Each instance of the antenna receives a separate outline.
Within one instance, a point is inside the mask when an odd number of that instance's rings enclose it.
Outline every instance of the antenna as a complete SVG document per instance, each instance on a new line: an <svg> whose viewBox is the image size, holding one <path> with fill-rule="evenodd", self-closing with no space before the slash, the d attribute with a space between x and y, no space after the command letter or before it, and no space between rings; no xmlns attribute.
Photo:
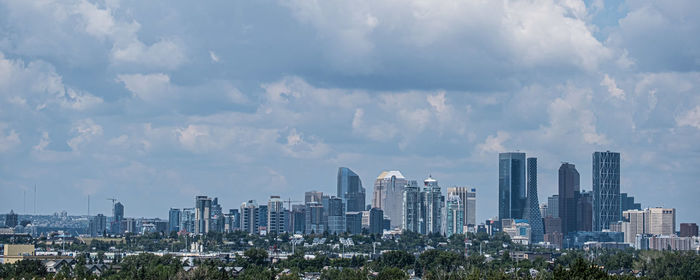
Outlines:
<svg viewBox="0 0 700 280"><path fill-rule="evenodd" d="M87 212L88 216L90 216L90 195L87 196L88 207Z"/></svg>

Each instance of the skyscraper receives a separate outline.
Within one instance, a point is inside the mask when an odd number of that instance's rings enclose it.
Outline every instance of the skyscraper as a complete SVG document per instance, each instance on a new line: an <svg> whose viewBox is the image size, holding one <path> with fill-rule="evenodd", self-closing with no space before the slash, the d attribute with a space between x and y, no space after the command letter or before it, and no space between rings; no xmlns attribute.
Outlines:
<svg viewBox="0 0 700 280"><path fill-rule="evenodd" d="M346 211L350 212L359 211L363 211L365 207L365 199L366 195L359 176L347 167L340 167L338 171L337 182L337 196L342 199L346 206Z"/></svg>
<svg viewBox="0 0 700 280"><path fill-rule="evenodd" d="M592 192L583 190L578 197L577 206L577 231L592 231Z"/></svg>
<svg viewBox="0 0 700 280"><path fill-rule="evenodd" d="M181 210L177 208L170 208L169 213L169 220L168 218L169 225L168 232L173 232L173 231L177 232L180 231L181 217Z"/></svg>
<svg viewBox="0 0 700 280"><path fill-rule="evenodd" d="M7 214L5 220L5 226L8 227L12 228L17 226L18 224L18 215L12 210Z"/></svg>
<svg viewBox="0 0 700 280"><path fill-rule="evenodd" d="M527 193L528 201L527 199L528 211L526 217L531 228L531 243L544 242L544 226L539 207L539 203L537 189L537 158L527 158Z"/></svg>
<svg viewBox="0 0 700 280"><path fill-rule="evenodd" d="M464 205L461 200L459 196L455 195L448 195L446 203L446 226L445 233L448 237L454 234L459 234L463 233L464 223Z"/></svg>
<svg viewBox="0 0 700 280"><path fill-rule="evenodd" d="M577 212L576 214L578 197L580 190L580 176L574 165L569 163L563 162L559 169L559 184L558 189L559 193L559 197L558 201L559 205L558 210L561 221L561 232L566 235L577 230Z"/></svg>
<svg viewBox="0 0 700 280"><path fill-rule="evenodd" d="M292 218L291 224L292 232L296 234L301 234L305 232L305 223L306 219L305 210L305 205L293 205L292 207L291 220Z"/></svg>
<svg viewBox="0 0 700 280"><path fill-rule="evenodd" d="M188 233L192 233L194 232L195 224L195 212L194 208L183 208L182 210L181 217L181 221L180 230L184 230Z"/></svg>
<svg viewBox="0 0 700 280"><path fill-rule="evenodd" d="M113 212L113 220L111 224L111 229L112 233L116 234L120 234L124 231L121 227L121 222L124 218L124 207L122 203L118 202L114 204L112 212Z"/></svg>
<svg viewBox="0 0 700 280"><path fill-rule="evenodd" d="M607 152L593 152L592 174L593 186L593 231L600 231L604 229L608 229L611 223L619 221L621 217L620 196L620 154L615 152L605 151Z"/></svg>
<svg viewBox="0 0 700 280"><path fill-rule="evenodd" d="M403 193L403 204L402 225L402 229L418 233L424 233L424 223L423 194L415 180L411 180L404 188Z"/></svg>
<svg viewBox="0 0 700 280"><path fill-rule="evenodd" d="M512 152L510 153L499 153L499 219L523 219L526 205L526 172L525 153Z"/></svg>
<svg viewBox="0 0 700 280"><path fill-rule="evenodd" d="M344 205L342 199L338 197L331 197L329 200L329 206L327 211L328 215L328 229L329 233L333 233L338 234L346 232L346 226Z"/></svg>
<svg viewBox="0 0 700 280"><path fill-rule="evenodd" d="M211 210L212 200L206 196L197 196L195 206L195 234L205 234L209 232L210 224Z"/></svg>
<svg viewBox="0 0 700 280"><path fill-rule="evenodd" d="M648 221L648 225L646 233L658 235L675 235L676 216L676 212L675 208L666 208L656 207L647 209Z"/></svg>
<svg viewBox="0 0 700 280"><path fill-rule="evenodd" d="M250 234L259 234L259 215L258 211L259 211L257 202L254 200L250 200L242 203L240 207L240 215L241 223L240 221L241 230L249 233Z"/></svg>
<svg viewBox="0 0 700 280"><path fill-rule="evenodd" d="M305 203L313 202L317 202L321 203L322 202L323 192L315 191L307 191L309 192L305 192Z"/></svg>
<svg viewBox="0 0 700 280"><path fill-rule="evenodd" d="M425 232L426 234L435 233L442 233L442 219L444 202L445 200L437 181L430 176L430 177L424 180L424 195L425 223L426 227Z"/></svg>
<svg viewBox="0 0 700 280"><path fill-rule="evenodd" d="M283 202L280 198L280 196L270 196L267 207L268 214L267 215L267 231L271 233L273 232L279 234L285 232L285 210L283 206Z"/></svg>
<svg viewBox="0 0 700 280"><path fill-rule="evenodd" d="M305 214L305 234L321 234L326 230L324 218L324 208L321 202L314 201L306 203Z"/></svg>
<svg viewBox="0 0 700 280"><path fill-rule="evenodd" d="M358 211L354 212L346 212L346 229L348 233L353 234L361 234L362 232L362 212L356 212Z"/></svg>
<svg viewBox="0 0 700 280"><path fill-rule="evenodd" d="M476 188L460 187L451 187L447 189L448 197L451 195L456 195L460 197L460 199L464 205L464 214L463 214L465 226L474 227L476 224Z"/></svg>
<svg viewBox="0 0 700 280"><path fill-rule="evenodd" d="M369 213L369 233L372 234L379 234L383 233L383 229L384 213L382 209L377 208L373 208L368 211Z"/></svg>
<svg viewBox="0 0 700 280"><path fill-rule="evenodd" d="M403 203L403 188L408 182L404 176L398 171L383 171L377 178L375 182L372 203L372 207L382 209L385 216L387 216L390 220L391 227L401 227L402 221Z"/></svg>
<svg viewBox="0 0 700 280"><path fill-rule="evenodd" d="M91 218L89 226L89 230L90 234L92 237L101 236L105 233L106 227L106 218L107 217L102 214L98 214L98 215Z"/></svg>
<svg viewBox="0 0 700 280"><path fill-rule="evenodd" d="M548 204L547 211L547 215L545 215L545 217L549 216L550 217L559 217L559 196L560 195L556 194L549 197L548 196L548 201L547 206Z"/></svg>

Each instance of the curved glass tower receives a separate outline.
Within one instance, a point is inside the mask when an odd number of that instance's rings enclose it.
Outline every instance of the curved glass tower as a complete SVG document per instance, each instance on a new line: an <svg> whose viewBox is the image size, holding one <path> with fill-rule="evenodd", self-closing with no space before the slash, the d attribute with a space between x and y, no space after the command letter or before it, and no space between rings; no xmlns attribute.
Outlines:
<svg viewBox="0 0 700 280"><path fill-rule="evenodd" d="M527 158L527 193L528 201L527 199L528 210L526 218L531 226L531 243L544 242L544 228L539 206L537 190L537 158Z"/></svg>
<svg viewBox="0 0 700 280"><path fill-rule="evenodd" d="M346 212L365 211L365 190L358 175L348 168L344 167L340 167L338 170L337 183L337 197L341 198L345 204L345 208Z"/></svg>

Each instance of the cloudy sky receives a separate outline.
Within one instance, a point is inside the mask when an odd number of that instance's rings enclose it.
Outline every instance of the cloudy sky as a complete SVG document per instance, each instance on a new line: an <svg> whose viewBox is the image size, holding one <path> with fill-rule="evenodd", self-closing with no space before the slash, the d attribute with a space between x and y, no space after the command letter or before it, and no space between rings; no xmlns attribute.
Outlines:
<svg viewBox="0 0 700 280"><path fill-rule="evenodd" d="M218 196L225 209L236 208L246 199L265 201L270 194L303 201L303 192L314 189L334 193L337 168L344 165L359 173L370 196L374 179L383 170L400 170L409 178L421 180L432 174L443 186L472 186L478 189L477 218L481 220L497 215L497 152L520 150L539 158L540 202L557 190L557 169L562 161L574 163L581 175L581 188L591 190L591 160L593 151L608 150L622 152L622 190L635 196L644 206L677 207L679 222L700 222L697 200L700 195L700 35L700 1L586 1L572 0L550 1L209 1L205 4L181 1L0 0L0 212L24 211L23 192L27 192L26 212L33 212L33 187L39 188L37 212L44 213L66 210L71 214L87 213L87 195L92 196L92 213L110 213L109 197L117 197L125 206L127 216L167 216L168 207L194 207L194 195Z"/></svg>

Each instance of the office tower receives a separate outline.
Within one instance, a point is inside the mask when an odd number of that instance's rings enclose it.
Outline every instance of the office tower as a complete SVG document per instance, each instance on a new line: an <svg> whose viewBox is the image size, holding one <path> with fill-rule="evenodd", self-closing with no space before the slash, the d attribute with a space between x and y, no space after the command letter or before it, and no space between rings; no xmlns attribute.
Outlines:
<svg viewBox="0 0 700 280"><path fill-rule="evenodd" d="M138 233L139 231L138 232L137 226L136 219L130 218L124 218L121 222L120 229L121 229L126 233Z"/></svg>
<svg viewBox="0 0 700 280"><path fill-rule="evenodd" d="M180 231L181 217L181 210L177 208L170 208L168 217L169 215L168 224L169 222L168 232L174 232L172 231L178 232Z"/></svg>
<svg viewBox="0 0 700 280"><path fill-rule="evenodd" d="M182 209L181 218L181 222L180 229L183 230L188 233L194 233L195 225L195 212L194 208L184 208Z"/></svg>
<svg viewBox="0 0 700 280"><path fill-rule="evenodd" d="M384 213L382 209L378 208L373 208L368 211L369 213L369 233L372 234L382 234L383 232Z"/></svg>
<svg viewBox="0 0 700 280"><path fill-rule="evenodd" d="M604 229L608 229L610 224L621 219L620 194L620 154L613 152L607 151L605 152L593 152L592 172L593 186L593 231L600 231Z"/></svg>
<svg viewBox="0 0 700 280"><path fill-rule="evenodd" d="M423 221L423 215L425 212L423 208L423 194L415 180L411 180L404 188L403 193L403 198L402 229L408 231L419 233L425 233L425 225Z"/></svg>
<svg viewBox="0 0 700 280"><path fill-rule="evenodd" d="M211 212L211 208L212 200L206 196L196 196L195 213L195 234L205 234L209 232L210 224Z"/></svg>
<svg viewBox="0 0 700 280"><path fill-rule="evenodd" d="M337 182L337 196L344 200L346 211L350 212L357 211L363 211L365 207L365 199L366 195L360 179L358 175L348 168L344 167L340 167L338 171Z"/></svg>
<svg viewBox="0 0 700 280"><path fill-rule="evenodd" d="M435 233L443 233L442 230L443 215L444 197L438 184L438 181L431 177L424 180L424 197L425 221L426 227L425 232L426 234Z"/></svg>
<svg viewBox="0 0 700 280"><path fill-rule="evenodd" d="M306 218L305 209L305 205L293 205L292 208L291 218L292 220L290 223L292 228L292 232L296 234L301 234L305 232L305 228L306 228L305 224Z"/></svg>
<svg viewBox="0 0 700 280"><path fill-rule="evenodd" d="M556 194L548 198L547 209L547 215L544 217L548 216L553 217L559 217L559 196L560 195Z"/></svg>
<svg viewBox="0 0 700 280"><path fill-rule="evenodd" d="M383 171L377 178L375 182L373 196L372 207L382 209L385 216L387 216L391 221L391 227L401 227L403 207L403 188L408 182L404 176L398 171Z"/></svg>
<svg viewBox="0 0 700 280"><path fill-rule="evenodd" d="M12 210L7 214L5 220L5 226L8 227L13 228L17 226L18 224L18 215Z"/></svg>
<svg viewBox="0 0 700 280"><path fill-rule="evenodd" d="M344 233L346 230L345 212L343 200L338 197L330 197L328 204L327 216L328 222L328 229L329 233L337 234Z"/></svg>
<svg viewBox="0 0 700 280"><path fill-rule="evenodd" d="M280 196L270 196L267 207L267 231L270 233L274 233L278 234L286 232L285 225L285 213L283 205L283 202L280 198Z"/></svg>
<svg viewBox="0 0 700 280"><path fill-rule="evenodd" d="M324 229L328 230L328 212L330 204L330 196L328 195L323 195L322 197L323 215L322 220L324 224Z"/></svg>
<svg viewBox="0 0 700 280"><path fill-rule="evenodd" d="M267 228L268 224L268 206L266 205L259 205L258 208L258 226Z"/></svg>
<svg viewBox="0 0 700 280"><path fill-rule="evenodd" d="M592 201L593 199L592 192L583 190L578 197L576 215L577 213L577 231L592 231Z"/></svg>
<svg viewBox="0 0 700 280"><path fill-rule="evenodd" d="M675 235L676 213L675 208L662 208L658 207L656 208L647 208L648 221L648 225L646 233L657 235Z"/></svg>
<svg viewBox="0 0 700 280"><path fill-rule="evenodd" d="M698 236L698 225L695 223L681 223L680 226L680 237L693 237Z"/></svg>
<svg viewBox="0 0 700 280"><path fill-rule="evenodd" d="M460 187L449 187L448 190L448 197L451 195L455 195L459 196L464 205L464 212L463 214L465 226L474 227L476 224L476 188Z"/></svg>
<svg viewBox="0 0 700 280"><path fill-rule="evenodd" d="M121 228L121 222L124 218L124 207L122 203L118 202L116 203L115 203L112 210L113 218L113 219L110 226L111 226L111 232L115 234L119 234L123 232Z"/></svg>
<svg viewBox="0 0 700 280"><path fill-rule="evenodd" d="M527 158L527 203L526 201L527 211L525 214L525 218L530 225L531 231L531 242L534 243L543 242L544 226L539 207L539 203L537 189L537 158Z"/></svg>
<svg viewBox="0 0 700 280"><path fill-rule="evenodd" d="M544 225L544 232L545 234L550 233L561 233L561 218L557 217L548 216L543 219Z"/></svg>
<svg viewBox="0 0 700 280"><path fill-rule="evenodd" d="M305 234L321 234L326 230L325 226L324 217L324 208L321 202L313 201L306 203L305 214Z"/></svg>
<svg viewBox="0 0 700 280"><path fill-rule="evenodd" d="M365 229L369 230L370 226L370 212L371 208L370 206L370 210L365 211L361 211L362 215L362 228Z"/></svg>
<svg viewBox="0 0 700 280"><path fill-rule="evenodd" d="M362 232L362 216L363 218L362 212L354 211L356 212L346 212L346 229L348 233L353 234L361 234Z"/></svg>
<svg viewBox="0 0 700 280"><path fill-rule="evenodd" d="M105 233L106 229L106 218L107 217L102 214L98 214L97 216L91 217L91 218L89 226L89 230L90 234L92 237L101 236Z"/></svg>
<svg viewBox="0 0 700 280"><path fill-rule="evenodd" d="M576 214L578 197L580 190L580 177L578 172L573 164L564 162L559 169L559 183L558 187L559 205L558 210L561 221L561 233L566 235L577 230L577 212Z"/></svg>
<svg viewBox="0 0 700 280"><path fill-rule="evenodd" d="M240 222L240 213L239 209L229 209L230 220L230 224L229 231L231 232L235 231L240 230L241 227Z"/></svg>
<svg viewBox="0 0 700 280"><path fill-rule="evenodd" d="M539 208L541 217L547 217L548 213L548 205L546 203L542 203Z"/></svg>
<svg viewBox="0 0 700 280"><path fill-rule="evenodd" d="M526 199L526 170L525 153L499 153L499 219L523 219L525 215Z"/></svg>
<svg viewBox="0 0 700 280"><path fill-rule="evenodd" d="M240 221L241 230L249 233L250 234L259 234L259 217L260 219L258 203L254 200L248 200L247 202L243 202L240 207Z"/></svg>
<svg viewBox="0 0 700 280"><path fill-rule="evenodd" d="M321 203L322 202L323 192L315 191L308 191L310 192L305 192L305 203L313 202L317 202Z"/></svg>
<svg viewBox="0 0 700 280"><path fill-rule="evenodd" d="M626 193L620 193L620 203L621 211L632 210L641 210L641 204L639 203L635 203L635 200L633 196L630 196Z"/></svg>
<svg viewBox="0 0 700 280"><path fill-rule="evenodd" d="M464 223L464 205L461 200L459 196L455 195L448 195L446 203L446 226L445 233L447 237L448 237L454 234L459 234L463 233Z"/></svg>
<svg viewBox="0 0 700 280"><path fill-rule="evenodd" d="M210 215L212 217L219 216L223 215L223 210L221 206L218 202L218 198L216 196L212 201Z"/></svg>
<svg viewBox="0 0 700 280"><path fill-rule="evenodd" d="M622 215L623 220L622 227L622 231L624 235L624 242L630 244L635 244L637 234L642 234L642 235L646 233L648 214L646 210L625 210Z"/></svg>

